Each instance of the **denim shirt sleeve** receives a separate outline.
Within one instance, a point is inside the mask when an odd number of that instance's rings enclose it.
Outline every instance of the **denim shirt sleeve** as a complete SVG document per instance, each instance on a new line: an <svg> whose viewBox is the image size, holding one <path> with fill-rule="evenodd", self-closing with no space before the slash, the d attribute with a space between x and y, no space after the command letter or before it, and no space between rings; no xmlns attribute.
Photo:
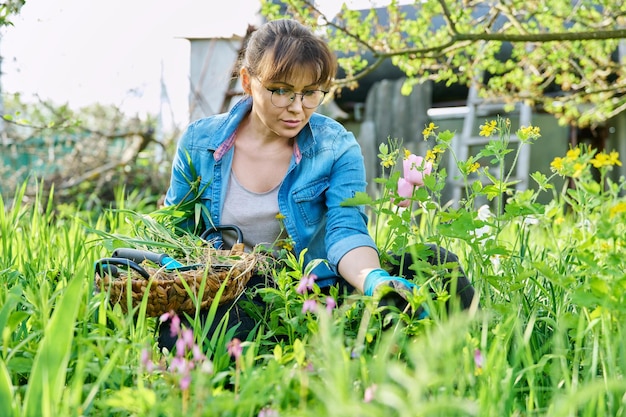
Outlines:
<svg viewBox="0 0 626 417"><path fill-rule="evenodd" d="M340 205L347 199L354 197L356 192L366 192L365 167L361 149L353 135L347 131L335 139L336 143L334 147L336 154L329 181L329 186L326 192L327 215L326 230L326 244L328 252L328 259L335 273L338 264L342 257L349 251L358 247L366 246L377 249L367 227L368 220L363 207L349 207Z"/></svg>
<svg viewBox="0 0 626 417"><path fill-rule="evenodd" d="M194 123L188 126L178 142L175 155L172 164L172 169L169 187L166 194L164 202L166 206L174 205L194 197L190 194L191 188L191 184L195 179L189 178L191 171L190 161L192 157L191 150L194 146L193 145L194 132L197 124Z"/></svg>

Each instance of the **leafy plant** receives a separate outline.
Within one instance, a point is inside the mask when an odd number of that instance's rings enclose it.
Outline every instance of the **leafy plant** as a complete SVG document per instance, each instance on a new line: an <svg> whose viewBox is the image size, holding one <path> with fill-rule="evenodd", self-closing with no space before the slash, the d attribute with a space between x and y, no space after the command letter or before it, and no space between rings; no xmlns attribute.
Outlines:
<svg viewBox="0 0 626 417"><path fill-rule="evenodd" d="M16 197L7 205L0 196L0 276L6 285L0 286L0 326L3 338L0 353L0 414L5 415L184 415L267 416L286 415L451 416L516 415L539 416L624 416L625 325L624 230L626 211L623 181L612 181L611 170L620 164L618 154L580 146L553 160L551 175L532 173L536 187L519 192L507 177L517 150L507 145L510 126L505 118L484 122L493 143L466 161L455 161L466 181L464 199L454 208L442 199L445 171L440 160L452 157L450 132L436 132L436 126L426 126L424 136L436 135L437 143L420 159L404 152L399 142L393 140L379 149L384 173L377 181L382 191L376 196L359 195L345 204L365 204L374 219L370 228L384 254L413 253L420 290L411 301L428 305L432 315L423 321L398 313L399 320L384 331L375 299L355 294L345 296L333 287L328 294L319 290L311 273L314 267L287 251L271 269L276 286L258 290L270 306L251 338L237 342L223 326L211 340L204 340L213 315L204 324L192 316L181 353L158 351L154 335L159 319L124 313L119 305L111 306L104 293L93 293L93 262L120 245L133 245L192 255L198 239L180 232L162 211L156 216L140 201L126 200L127 193L119 191L114 208L95 215L69 205L60 208L40 194L31 202L23 198L25 186L16 190ZM447 314L441 302L450 296L436 283L443 272L420 261L427 243L441 244L456 252L480 299L480 309ZM538 129L521 126L515 134L528 135L522 147L540 140ZM542 193L550 193L553 199L545 204L539 203Z"/></svg>

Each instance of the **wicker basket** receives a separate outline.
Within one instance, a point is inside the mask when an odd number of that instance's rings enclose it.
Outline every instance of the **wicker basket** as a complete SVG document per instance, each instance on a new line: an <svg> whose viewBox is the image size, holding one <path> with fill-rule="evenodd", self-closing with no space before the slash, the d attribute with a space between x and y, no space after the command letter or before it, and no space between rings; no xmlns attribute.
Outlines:
<svg viewBox="0 0 626 417"><path fill-rule="evenodd" d="M140 305L144 297L147 296L146 316L157 317L167 312L195 314L196 306L185 285L187 284L195 299L199 300L201 309L208 308L214 300L220 287L224 284L224 290L219 299L219 304L227 303L237 298L244 290L247 283L256 270L259 254L243 252L243 244L237 243L229 250L218 250L209 246L202 262L207 267L185 270L168 270L142 264L141 268L148 273L143 275L132 269L121 270L116 278L106 274L101 274L96 270L95 277L96 291L109 292L109 299L111 306L119 303L123 312L128 313L127 290L130 286L132 307ZM198 295L204 280L203 294Z"/></svg>

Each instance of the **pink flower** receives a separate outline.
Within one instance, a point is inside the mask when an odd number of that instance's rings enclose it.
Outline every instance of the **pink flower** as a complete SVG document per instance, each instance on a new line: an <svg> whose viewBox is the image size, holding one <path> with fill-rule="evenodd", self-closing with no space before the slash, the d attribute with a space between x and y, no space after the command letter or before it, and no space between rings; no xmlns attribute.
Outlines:
<svg viewBox="0 0 626 417"><path fill-rule="evenodd" d="M183 375L187 373L189 368L189 364L188 362L185 358L181 357L174 357L170 363L168 370L171 372L177 373L181 375Z"/></svg>
<svg viewBox="0 0 626 417"><path fill-rule="evenodd" d="M183 376L180 381L179 384L181 390L185 390L188 389L191 383L191 375L187 374Z"/></svg>
<svg viewBox="0 0 626 417"><path fill-rule="evenodd" d="M326 299L326 310L330 313L336 306L336 302L334 298L330 296L329 295Z"/></svg>
<svg viewBox="0 0 626 417"><path fill-rule="evenodd" d="M202 352L199 346L194 344L192 348L193 360L196 361L200 362L206 360L206 357Z"/></svg>
<svg viewBox="0 0 626 417"><path fill-rule="evenodd" d="M140 360L142 365L146 371L150 373L154 371L156 367L151 357L151 353L148 349L144 348L141 352Z"/></svg>
<svg viewBox="0 0 626 417"><path fill-rule="evenodd" d="M411 154L403 160L404 176L407 181L414 185L419 187L424 185L423 179L425 175L429 175L432 170L432 162L425 161L423 157Z"/></svg>
<svg viewBox="0 0 626 417"><path fill-rule="evenodd" d="M168 320L174 313L175 312L171 311L169 312L163 313L159 318L160 323L162 323Z"/></svg>
<svg viewBox="0 0 626 417"><path fill-rule="evenodd" d="M364 395L364 402L368 403L372 401L374 398L377 388L377 386L378 385L374 384L366 388Z"/></svg>
<svg viewBox="0 0 626 417"><path fill-rule="evenodd" d="M310 299L304 301L302 309L302 313L304 314L308 311L315 313L317 309L317 304L316 300Z"/></svg>
<svg viewBox="0 0 626 417"><path fill-rule="evenodd" d="M400 177L398 180L398 195L406 199L396 202L394 201L398 206L403 207L407 207L411 204L410 198L412 197L415 186L404 178Z"/></svg>
<svg viewBox="0 0 626 417"><path fill-rule="evenodd" d="M179 335L181 330L180 323L181 323L180 318L177 314L172 314L170 318L171 318L170 327L170 333L172 337Z"/></svg>
<svg viewBox="0 0 626 417"><path fill-rule="evenodd" d="M182 337L178 337L176 340L175 344L176 350L176 356L179 357L183 357L185 354L185 343Z"/></svg>
<svg viewBox="0 0 626 417"><path fill-rule="evenodd" d="M299 294L304 294L306 293L313 288L314 282L317 278L318 277L314 274L310 274L302 277L297 288L296 287L296 292Z"/></svg>
<svg viewBox="0 0 626 417"><path fill-rule="evenodd" d="M278 417L278 415L279 415L277 411L272 409L268 407L265 407L259 411L258 417Z"/></svg>
<svg viewBox="0 0 626 417"><path fill-rule="evenodd" d="M482 368L484 364L484 358L480 349L475 349L474 354L474 358L475 364L477 367Z"/></svg>
<svg viewBox="0 0 626 417"><path fill-rule="evenodd" d="M190 349L194 347L194 341L193 330L191 329L184 328L181 333L180 337L184 342L184 346Z"/></svg>
<svg viewBox="0 0 626 417"><path fill-rule="evenodd" d="M475 349L474 353L475 371L475 375L481 375L483 372L483 368L485 360L483 355L480 349Z"/></svg>
<svg viewBox="0 0 626 417"><path fill-rule="evenodd" d="M228 354L232 357L236 359L240 357L242 353L242 349L241 342L238 338L234 338L228 343L227 348Z"/></svg>

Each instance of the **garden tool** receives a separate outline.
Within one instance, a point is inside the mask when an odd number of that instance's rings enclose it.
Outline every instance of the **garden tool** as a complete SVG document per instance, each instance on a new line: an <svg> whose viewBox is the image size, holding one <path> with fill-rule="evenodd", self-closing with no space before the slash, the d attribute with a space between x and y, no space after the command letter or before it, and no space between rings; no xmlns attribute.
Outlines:
<svg viewBox="0 0 626 417"><path fill-rule="evenodd" d="M145 250L141 250L130 248L117 248L112 254L113 258L121 259L119 258L130 260L132 263L139 264L145 260L152 262L159 266L164 268L166 272L177 271L185 271L206 268L208 264L204 263L200 263L185 265L163 253L158 253ZM233 264L223 264L213 263L210 265L213 270L220 269L230 269Z"/></svg>
<svg viewBox="0 0 626 417"><path fill-rule="evenodd" d="M206 267L206 264L202 263L188 265L184 265L178 261L163 253L158 253L145 250L141 250L130 248L118 248L111 254L115 258L124 258L138 264L146 260L152 262L161 267L164 267L166 271L184 271L198 269ZM212 267L225 267L228 265L212 265Z"/></svg>
<svg viewBox="0 0 626 417"><path fill-rule="evenodd" d="M210 227L205 230L200 236L201 239L206 240L213 234L222 232L224 230L231 230L236 232L237 238L237 243L243 242L243 234L241 230L238 226L234 225L226 224L228 225L219 225Z"/></svg>
<svg viewBox="0 0 626 417"><path fill-rule="evenodd" d="M103 276L108 274L114 277L118 277L121 269L116 266L124 266L128 269L132 269L138 272L143 278L147 279L151 278L150 277L149 273L135 262L129 259L113 257L109 258L103 258L99 260L95 263L95 270L98 275Z"/></svg>

